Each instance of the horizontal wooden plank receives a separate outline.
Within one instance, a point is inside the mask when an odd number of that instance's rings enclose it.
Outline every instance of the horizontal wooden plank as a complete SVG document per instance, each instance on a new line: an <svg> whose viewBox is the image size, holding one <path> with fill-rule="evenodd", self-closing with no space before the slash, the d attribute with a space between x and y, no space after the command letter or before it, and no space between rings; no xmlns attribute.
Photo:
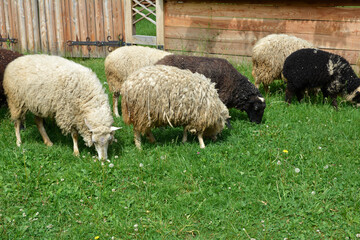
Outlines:
<svg viewBox="0 0 360 240"><path fill-rule="evenodd" d="M328 34L333 34L339 36L360 35L360 21L356 22L324 21L302 20L265 19L237 18L223 18L203 16L175 15L175 16L166 14L165 17L165 26L170 27L202 28L215 29L224 29L242 31L263 31L277 33L295 33Z"/></svg>
<svg viewBox="0 0 360 240"><path fill-rule="evenodd" d="M236 43L239 45L246 45L246 47L251 47L260 39L274 32L236 31L232 30L210 29L198 28L172 27L165 27L165 38L193 40L199 41L202 44L213 45L213 43L207 43L210 42L223 42ZM317 34L315 33L311 34L295 33L295 31L292 35L299 37L308 41L312 43L316 46L322 48L333 48L347 50L360 50L360 44L359 37L355 35L353 36L343 37L339 38L336 34L327 35Z"/></svg>
<svg viewBox="0 0 360 240"><path fill-rule="evenodd" d="M304 6L308 5L329 6L360 6L360 4L358 0L334 0L330 1L326 0L311 0L291 1L275 0L271 0L270 3L278 5L299 5ZM181 1L175 0L167 0L167 2L175 4L181 2L186 3L201 2L205 4L219 4L219 3L223 4L227 3L248 4L269 4L269 0L185 0Z"/></svg>
<svg viewBox="0 0 360 240"><path fill-rule="evenodd" d="M188 52L195 52L205 54L219 54L228 55L251 56L252 52L252 45L247 43L242 44L231 42L207 42L194 40L178 39L165 38L165 49L170 51L172 50ZM346 50L331 48L320 48L321 49L336 53L348 60L351 64L355 64L360 55L360 51L352 50Z"/></svg>
<svg viewBox="0 0 360 240"><path fill-rule="evenodd" d="M307 7L303 6L282 5L240 4L204 4L204 2L191 2L181 1L184 3L168 2L165 6L165 11L167 15L172 16L180 15L199 16L219 17L246 18L285 19L301 19L324 20L349 21L360 21L360 8L341 8L327 7L311 6Z"/></svg>

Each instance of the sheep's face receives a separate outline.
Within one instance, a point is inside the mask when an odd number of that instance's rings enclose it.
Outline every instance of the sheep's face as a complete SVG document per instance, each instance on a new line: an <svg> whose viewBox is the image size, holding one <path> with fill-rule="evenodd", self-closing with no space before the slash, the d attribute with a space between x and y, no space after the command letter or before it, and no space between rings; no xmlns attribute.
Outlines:
<svg viewBox="0 0 360 240"><path fill-rule="evenodd" d="M121 128L113 127L102 127L92 128L87 124L91 133L91 137L92 145L93 143L98 154L98 158L102 160L106 160L107 158L107 151L109 144L111 144L114 138L114 131Z"/></svg>
<svg viewBox="0 0 360 240"><path fill-rule="evenodd" d="M248 115L251 122L254 122L258 124L261 123L264 112L266 105L265 100L263 97L255 96L251 96L247 104L245 105L244 109Z"/></svg>

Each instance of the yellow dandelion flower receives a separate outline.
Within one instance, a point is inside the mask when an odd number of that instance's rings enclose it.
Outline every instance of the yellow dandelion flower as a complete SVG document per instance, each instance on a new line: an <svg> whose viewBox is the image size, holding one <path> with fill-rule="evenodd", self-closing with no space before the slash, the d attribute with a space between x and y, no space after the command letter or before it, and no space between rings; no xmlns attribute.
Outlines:
<svg viewBox="0 0 360 240"><path fill-rule="evenodd" d="M284 149L283 152L284 153L288 153L288 150Z"/></svg>
<svg viewBox="0 0 360 240"><path fill-rule="evenodd" d="M100 238L101 237L97 236L94 238L96 240Z"/></svg>

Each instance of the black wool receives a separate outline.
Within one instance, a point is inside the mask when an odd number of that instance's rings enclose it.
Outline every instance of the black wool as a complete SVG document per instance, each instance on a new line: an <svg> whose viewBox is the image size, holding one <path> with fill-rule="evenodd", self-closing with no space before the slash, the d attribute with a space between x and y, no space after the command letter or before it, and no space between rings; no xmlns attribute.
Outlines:
<svg viewBox="0 0 360 240"><path fill-rule="evenodd" d="M165 65L177 67L181 69L187 69L194 73L196 72L202 74L216 84L215 87L218 91L219 97L224 104L229 108L235 108L246 112L252 122L260 123L261 122L266 105L264 99L258 89L244 76L239 73L227 60L219 58L215 58L179 55L169 55L155 63L158 65Z"/></svg>

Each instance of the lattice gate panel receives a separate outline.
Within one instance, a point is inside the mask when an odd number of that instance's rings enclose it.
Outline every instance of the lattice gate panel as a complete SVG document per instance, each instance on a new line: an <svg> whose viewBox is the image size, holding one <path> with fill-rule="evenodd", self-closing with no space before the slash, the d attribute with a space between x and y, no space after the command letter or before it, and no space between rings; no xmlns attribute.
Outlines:
<svg viewBox="0 0 360 240"><path fill-rule="evenodd" d="M164 31L163 0L130 0L124 1L125 15L125 40L127 44L132 44L155 45L159 47L159 48L163 48L164 42ZM156 36L150 36L138 35L136 31L136 24L141 21L148 21L156 26ZM136 19L137 15L141 16Z"/></svg>

